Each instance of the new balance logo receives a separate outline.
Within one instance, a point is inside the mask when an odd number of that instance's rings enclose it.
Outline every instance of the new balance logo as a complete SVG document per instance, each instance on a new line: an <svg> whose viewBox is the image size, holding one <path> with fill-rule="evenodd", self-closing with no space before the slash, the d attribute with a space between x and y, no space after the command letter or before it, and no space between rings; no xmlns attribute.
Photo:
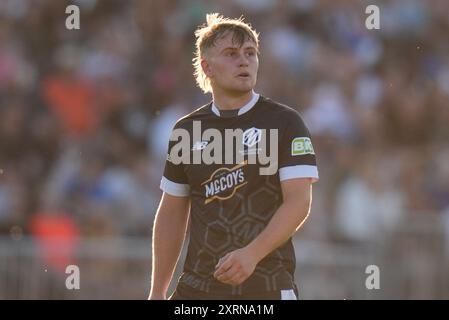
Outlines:
<svg viewBox="0 0 449 320"><path fill-rule="evenodd" d="M208 144L208 141L199 141L195 142L191 150L194 151L201 150L205 149Z"/></svg>

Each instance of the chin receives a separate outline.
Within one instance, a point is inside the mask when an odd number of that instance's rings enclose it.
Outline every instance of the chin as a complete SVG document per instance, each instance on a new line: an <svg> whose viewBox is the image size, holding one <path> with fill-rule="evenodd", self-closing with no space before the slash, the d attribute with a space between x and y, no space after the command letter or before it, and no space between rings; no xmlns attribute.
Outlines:
<svg viewBox="0 0 449 320"><path fill-rule="evenodd" d="M249 84L245 85L240 84L231 89L242 93L247 93L245 92L251 91L253 90L255 86L253 84Z"/></svg>
<svg viewBox="0 0 449 320"><path fill-rule="evenodd" d="M229 83L228 85L224 86L221 87L221 88L230 93L237 94L244 94L248 92L253 90L255 86L255 84L251 82L246 82L248 83Z"/></svg>

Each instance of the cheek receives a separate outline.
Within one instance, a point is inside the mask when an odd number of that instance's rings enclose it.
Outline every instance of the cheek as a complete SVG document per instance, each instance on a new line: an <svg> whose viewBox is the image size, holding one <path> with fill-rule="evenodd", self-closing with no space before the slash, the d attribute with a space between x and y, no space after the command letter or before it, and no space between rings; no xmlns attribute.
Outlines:
<svg viewBox="0 0 449 320"><path fill-rule="evenodd" d="M256 59L253 65L254 65L254 68L257 72L259 65L259 61L260 60Z"/></svg>
<svg viewBox="0 0 449 320"><path fill-rule="evenodd" d="M221 66L217 66L214 70L214 74L217 78L224 79L230 78L232 75L232 70L229 66L225 65L219 65Z"/></svg>
<svg viewBox="0 0 449 320"><path fill-rule="evenodd" d="M223 77L226 73L226 72L229 68L226 67L226 65L219 63L217 63L212 66L211 67L211 75L214 77L219 77L219 78Z"/></svg>

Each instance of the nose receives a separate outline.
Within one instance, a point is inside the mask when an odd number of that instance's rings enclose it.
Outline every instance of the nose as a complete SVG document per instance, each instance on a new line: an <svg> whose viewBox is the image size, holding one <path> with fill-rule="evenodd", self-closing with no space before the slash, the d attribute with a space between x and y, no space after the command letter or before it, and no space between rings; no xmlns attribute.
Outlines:
<svg viewBox="0 0 449 320"><path fill-rule="evenodd" d="M240 53L239 56L238 62L239 66L247 66L249 65L249 61L245 54L246 53Z"/></svg>

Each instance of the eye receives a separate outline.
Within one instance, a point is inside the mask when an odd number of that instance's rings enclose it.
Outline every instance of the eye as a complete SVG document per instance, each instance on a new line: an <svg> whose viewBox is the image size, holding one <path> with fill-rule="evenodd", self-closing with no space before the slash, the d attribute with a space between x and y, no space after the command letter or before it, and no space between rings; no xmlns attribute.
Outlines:
<svg viewBox="0 0 449 320"><path fill-rule="evenodd" d="M231 57L235 57L236 53L234 51L230 51L226 53L226 56Z"/></svg>

